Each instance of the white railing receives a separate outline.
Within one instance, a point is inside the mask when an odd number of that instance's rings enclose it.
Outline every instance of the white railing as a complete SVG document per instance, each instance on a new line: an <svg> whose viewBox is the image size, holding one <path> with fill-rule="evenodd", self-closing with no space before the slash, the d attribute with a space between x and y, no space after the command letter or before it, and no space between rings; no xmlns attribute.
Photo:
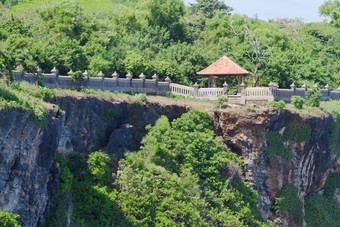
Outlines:
<svg viewBox="0 0 340 227"><path fill-rule="evenodd" d="M199 88L198 93L198 97L217 97L218 95L222 95L223 93L223 88Z"/></svg>
<svg viewBox="0 0 340 227"><path fill-rule="evenodd" d="M171 83L170 84L170 90L172 93L182 95L188 97L186 96L194 97L194 88L182 85Z"/></svg>
<svg viewBox="0 0 340 227"><path fill-rule="evenodd" d="M246 96L270 96L272 95L271 92L268 87L252 87L250 88L246 88Z"/></svg>

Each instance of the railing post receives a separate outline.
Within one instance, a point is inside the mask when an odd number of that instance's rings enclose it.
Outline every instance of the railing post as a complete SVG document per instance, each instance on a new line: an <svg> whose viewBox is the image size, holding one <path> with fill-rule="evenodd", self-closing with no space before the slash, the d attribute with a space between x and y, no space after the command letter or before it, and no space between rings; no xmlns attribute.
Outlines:
<svg viewBox="0 0 340 227"><path fill-rule="evenodd" d="M241 92L240 104L246 104L246 85L242 82L240 85L240 94Z"/></svg>
<svg viewBox="0 0 340 227"><path fill-rule="evenodd" d="M319 88L318 84L315 84L314 87L316 90L319 90Z"/></svg>
<svg viewBox="0 0 340 227"><path fill-rule="evenodd" d="M327 91L327 95L329 98L330 94L330 87L327 83L325 87L325 88Z"/></svg>
<svg viewBox="0 0 340 227"><path fill-rule="evenodd" d="M42 70L38 65L37 67L37 81L36 82L38 83L40 79L42 71Z"/></svg>
<svg viewBox="0 0 340 227"><path fill-rule="evenodd" d="M290 87L293 91L293 95L295 95L296 91L296 86L293 82L290 86Z"/></svg>
<svg viewBox="0 0 340 227"><path fill-rule="evenodd" d="M146 94L145 82L146 76L145 77L144 73L141 73L139 77L142 81L143 94L144 92Z"/></svg>
<svg viewBox="0 0 340 227"><path fill-rule="evenodd" d="M73 73L73 71L71 68L70 71L66 74L71 77ZM71 83L71 87L68 88L74 88L74 82L71 80L70 79ZM68 83L67 82L67 84L68 84Z"/></svg>
<svg viewBox="0 0 340 227"><path fill-rule="evenodd" d="M194 87L194 97L198 97L198 96L199 92L198 94L199 87L197 83L198 82L195 82Z"/></svg>
<svg viewBox="0 0 340 227"><path fill-rule="evenodd" d="M155 73L152 77L152 78L155 82L155 87L156 95L158 95L159 94L158 89L158 75L156 74Z"/></svg>
<svg viewBox="0 0 340 227"><path fill-rule="evenodd" d="M301 88L303 88L306 92L308 89L308 85L307 87L306 83L304 83Z"/></svg>
<svg viewBox="0 0 340 227"><path fill-rule="evenodd" d="M165 81L168 85L168 91L172 91L170 89L170 78L167 76L165 79Z"/></svg>
<svg viewBox="0 0 340 227"><path fill-rule="evenodd" d="M340 92L340 85L337 89L338 92Z"/></svg>
<svg viewBox="0 0 340 227"><path fill-rule="evenodd" d="M104 80L105 74L101 71L97 74L99 78L100 76L101 78L101 90L103 90L104 86Z"/></svg>
<svg viewBox="0 0 340 227"><path fill-rule="evenodd" d="M51 73L55 75L56 84L56 88L60 87L59 86L59 71L55 68L57 67L53 67L53 70L52 68Z"/></svg>
<svg viewBox="0 0 340 227"><path fill-rule="evenodd" d="M118 91L119 89L118 90L119 84L119 75L115 70L113 74L112 73L112 78L116 80L116 85Z"/></svg>
<svg viewBox="0 0 340 227"><path fill-rule="evenodd" d="M86 87L88 87L89 82L90 78L90 75L86 69L83 73L84 79L86 82Z"/></svg>
<svg viewBox="0 0 340 227"><path fill-rule="evenodd" d="M223 95L228 96L228 84L225 82L224 81L223 88Z"/></svg>
<svg viewBox="0 0 340 227"><path fill-rule="evenodd" d="M129 71L127 75L126 76L126 77L129 81L130 91L131 94L133 94L132 85L132 80L133 76Z"/></svg>

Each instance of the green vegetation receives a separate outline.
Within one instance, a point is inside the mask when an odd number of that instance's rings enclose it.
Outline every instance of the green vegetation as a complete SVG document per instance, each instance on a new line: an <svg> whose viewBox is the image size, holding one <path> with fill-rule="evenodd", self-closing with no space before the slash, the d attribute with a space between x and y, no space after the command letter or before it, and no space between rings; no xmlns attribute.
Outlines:
<svg viewBox="0 0 340 227"><path fill-rule="evenodd" d="M139 101L145 104L149 102L148 101L146 94L142 93L137 93L139 94L135 94L135 97L138 99L135 101Z"/></svg>
<svg viewBox="0 0 340 227"><path fill-rule="evenodd" d="M297 190L295 186L291 184L289 184L282 187L282 189L277 194L275 200L275 206L276 214L279 215L284 211L288 211L292 212L294 221L296 225L302 226L303 221L301 205L299 200L297 196Z"/></svg>
<svg viewBox="0 0 340 227"><path fill-rule="evenodd" d="M305 104L305 100L299 96L292 96L291 98L291 102L293 106L297 109L302 109L303 107L304 102Z"/></svg>
<svg viewBox="0 0 340 227"><path fill-rule="evenodd" d="M313 226L324 227L334 226L339 227L340 207L338 203L338 202L334 200L330 200L320 195L316 194L305 200L305 216L304 218L308 226L315 227Z"/></svg>
<svg viewBox="0 0 340 227"><path fill-rule="evenodd" d="M330 173L328 176L324 186L324 191L323 196L328 199L332 199L335 193L336 189L340 187L340 173Z"/></svg>
<svg viewBox="0 0 340 227"><path fill-rule="evenodd" d="M311 134L311 128L309 124L305 125L299 130L296 129L296 125L294 124L288 124L285 131L283 138L286 140L294 140L298 142L307 142L310 140Z"/></svg>
<svg viewBox="0 0 340 227"><path fill-rule="evenodd" d="M92 1L88 0L69 1L35 0L30 1L12 0L3 1L0 25L0 50L6 56L7 62L15 68L20 68L34 73L38 64L45 73L56 66L63 76L70 70L79 71L89 70L90 75L97 75L101 70L106 75L111 75L114 70L123 75L129 72L138 75L143 72L149 76L156 72L162 80L168 75L173 82L190 85L197 81L200 86L206 86L208 78L198 77L196 73L226 54L246 69L255 72L255 63L253 59L256 55L251 45L250 37L258 37L260 49L269 48L272 57L266 56L266 64L260 64L257 74L262 76L257 85L263 86L272 81L278 83L280 87L287 88L294 82L298 87L305 83L310 87L317 82L320 87L330 83L331 89L335 89L340 82L338 50L339 32L335 22L338 10L333 3L326 7L320 8L321 13L330 17L332 22L304 24L300 19L279 18L268 22L231 13L232 9L221 0L198 1L186 7L181 0L143 0L139 1L101 0ZM231 91L237 87L237 77L227 77L226 81ZM251 77L245 77L245 83L251 86L253 82ZM217 86L221 87L224 79L217 79Z"/></svg>
<svg viewBox="0 0 340 227"><path fill-rule="evenodd" d="M5 227L21 227L21 226L17 224L17 220L15 220L19 218L19 215L15 215L6 211L7 210L2 210L1 206L0 209L0 226Z"/></svg>
<svg viewBox="0 0 340 227"><path fill-rule="evenodd" d="M80 71L75 71L77 72L73 72L71 76L71 78L74 82L78 81L82 81L84 80L84 76L82 72Z"/></svg>
<svg viewBox="0 0 340 227"><path fill-rule="evenodd" d="M285 160L289 160L292 158L292 154L290 150L286 148L282 142L283 141L281 136L278 132L272 131L268 131L265 133L267 142L267 147L264 151L264 155L265 159L268 159L277 155L281 157Z"/></svg>
<svg viewBox="0 0 340 227"><path fill-rule="evenodd" d="M286 107L286 103L284 101L280 100L278 101L274 101L268 102L267 107L272 107L276 108L280 110L284 109Z"/></svg>
<svg viewBox="0 0 340 227"><path fill-rule="evenodd" d="M115 111L111 109L106 109L103 114L103 117L104 121L109 122L113 119L116 115Z"/></svg>
<svg viewBox="0 0 340 227"><path fill-rule="evenodd" d="M308 99L306 103L306 105L308 105L314 107L319 107L320 105L320 100L322 96L321 92L315 88L312 89L307 91L306 92L306 96Z"/></svg>
<svg viewBox="0 0 340 227"><path fill-rule="evenodd" d="M228 101L227 97L223 95L219 95L218 99L217 100L217 104L216 102L215 108L220 108L227 104L228 102Z"/></svg>
<svg viewBox="0 0 340 227"><path fill-rule="evenodd" d="M340 112L336 112L336 118L332 124L331 128L331 132L332 144L330 146L331 154L334 154L340 151Z"/></svg>
<svg viewBox="0 0 340 227"><path fill-rule="evenodd" d="M67 160L61 155L57 155L56 162L59 163L60 169L60 186L59 190L54 197L54 198L51 204L48 212L45 216L45 222L44 226L47 227L63 227L67 225L67 220L66 211L67 201L66 203L67 198L67 194L68 194L72 187L72 175L68 167L67 166Z"/></svg>
<svg viewBox="0 0 340 227"><path fill-rule="evenodd" d="M258 195L248 184L241 180L239 170L242 160L235 154L225 150L222 142L214 134L208 113L196 110L192 110L170 124L167 118L163 116L157 121L154 127L148 126L148 134L143 138L141 150L137 152L129 152L119 163L120 170L116 176L111 176L111 171L118 168L118 163L112 160L108 155L98 151L85 156L80 154L70 154L65 165L65 159L59 156L57 158L61 168L61 187L58 195L68 192L72 185L74 207L72 218L72 225L81 224L91 226L159 226L200 225L253 226L268 226L263 221L257 209ZM51 206L51 216L47 216L47 223L51 223L57 219L56 225L60 226L64 221L65 209L64 205L65 197L56 197Z"/></svg>
<svg viewBox="0 0 340 227"><path fill-rule="evenodd" d="M39 87L35 85L31 85L27 83L18 84L14 83L8 85L6 81L0 79L0 107L10 110L22 110L27 111L31 114L33 122L39 124L42 128L46 129L47 127L48 110L44 105L39 98L44 99L50 99L55 97L54 93L48 89Z"/></svg>
<svg viewBox="0 0 340 227"><path fill-rule="evenodd" d="M121 190L118 196L120 200L120 205L128 220L134 225L152 226L159 225L223 225L236 226L247 225L256 226L265 224L260 222L256 208L258 197L256 193L250 186L239 179L238 170L240 163L238 155L225 151L222 145L214 136L210 122L209 115L205 112L193 110L178 119L173 121L172 126L164 115L156 123L154 127L148 126L149 133L143 138L141 151L128 153L125 160L120 161L121 174L117 180Z"/></svg>

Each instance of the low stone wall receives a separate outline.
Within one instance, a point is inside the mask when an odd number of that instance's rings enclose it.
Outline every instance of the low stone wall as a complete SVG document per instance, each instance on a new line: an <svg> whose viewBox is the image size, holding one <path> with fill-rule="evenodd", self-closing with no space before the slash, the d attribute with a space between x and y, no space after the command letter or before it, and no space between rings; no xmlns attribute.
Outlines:
<svg viewBox="0 0 340 227"><path fill-rule="evenodd" d="M72 71L70 71L68 76L60 76L55 69L53 74L44 74L43 82L46 86L52 88L71 89L75 89L83 87L89 89L112 91L117 91L127 93L144 93L150 95L164 95L169 91L175 94L177 94L198 99L217 100L219 95L224 95L233 103L242 105L248 103L266 104L267 102L275 100L282 100L289 103L292 96L299 96L306 99L305 93L309 89L305 83L301 88L296 88L295 84L291 84L291 89L279 89L277 84L272 82L266 87L247 87L243 82L240 86L238 95L234 96L228 94L228 84L224 83L222 88L199 88L197 83L192 87L171 83L169 78L167 77L164 82L160 82L156 74L151 77L154 79L146 79L144 74L140 74L139 79L133 79L132 75L128 73L125 78L119 78L118 74L114 73L111 78L105 78L103 73L98 74L99 77L90 77L86 70L84 73L84 80L75 82L71 79ZM335 91L331 91L327 84L324 89L319 89L318 85L313 86L320 91L322 95L321 100L324 101L331 99L340 99L340 87ZM30 74L15 71L13 72L16 81L27 81L31 83L35 83L35 78Z"/></svg>
<svg viewBox="0 0 340 227"><path fill-rule="evenodd" d="M127 93L144 93L150 95L165 95L170 89L170 81L166 82L161 82L154 74L154 79L135 79L132 78L131 73L129 78L122 78L116 77L116 78L94 77L85 77L83 81L78 81L74 82L71 78L71 76L63 76L56 74L45 74L42 81L47 87L52 88L71 89L75 89L83 87L89 89L101 90L110 91L117 91ZM34 76L30 74L22 72L15 71L13 72L16 81L26 81L32 83L36 80Z"/></svg>

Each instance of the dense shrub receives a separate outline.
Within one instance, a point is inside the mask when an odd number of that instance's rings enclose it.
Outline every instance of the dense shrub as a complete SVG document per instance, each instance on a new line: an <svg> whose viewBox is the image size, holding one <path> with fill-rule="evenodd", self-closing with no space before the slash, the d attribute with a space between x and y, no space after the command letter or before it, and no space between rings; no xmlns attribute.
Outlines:
<svg viewBox="0 0 340 227"><path fill-rule="evenodd" d="M304 102L305 104L305 100L299 96L292 96L291 98L291 102L294 107L298 109L302 109L303 107Z"/></svg>
<svg viewBox="0 0 340 227"><path fill-rule="evenodd" d="M311 128L309 124L304 125L300 130L297 130L295 124L288 124L286 127L286 129L283 136L285 140L294 140L300 142L306 142L310 140L311 136Z"/></svg>
<svg viewBox="0 0 340 227"><path fill-rule="evenodd" d="M116 115L115 111L111 109L106 109L103 113L103 117L104 121L109 122L113 119Z"/></svg>
<svg viewBox="0 0 340 227"><path fill-rule="evenodd" d="M165 115L156 122L154 127L148 126L148 134L143 138L141 151L128 153L125 160L121 160L120 165L122 172L118 180L121 191L118 196L120 206L130 222L134 225L160 226L185 225L210 225L241 226L246 225L253 226L266 225L260 222L261 219L256 211L256 205L258 201L257 193L252 188L237 177L233 177L234 181L226 177L233 175L236 166L225 164L231 162L236 162L240 166L239 158L235 154L225 151L222 143L214 137L209 115L205 112L193 110L178 119L174 120L171 126Z"/></svg>
<svg viewBox="0 0 340 227"><path fill-rule="evenodd" d="M320 195L316 194L315 194L305 200L305 216L304 218L307 224L307 226L316 227L327 227L332 226L336 227L340 226L339 223L340 211L340 207L337 201L333 200L330 200Z"/></svg>
<svg viewBox="0 0 340 227"><path fill-rule="evenodd" d="M66 213L67 201L67 195L71 189L72 187L72 181L73 177L68 167L67 166L67 161L62 155L58 155L55 162L59 163L60 173L60 186L59 190L54 197L49 209L45 216L45 222L44 226L47 227L62 227L67 225L67 217Z"/></svg>
<svg viewBox="0 0 340 227"><path fill-rule="evenodd" d="M215 108L221 108L222 106L227 104L228 102L228 101L227 97L223 95L219 95L217 101Z"/></svg>
<svg viewBox="0 0 340 227"><path fill-rule="evenodd" d="M334 121L331 126L331 131L332 145L331 143L330 147L331 154L334 154L340 151L340 113L336 112L335 111L336 117Z"/></svg>
<svg viewBox="0 0 340 227"><path fill-rule="evenodd" d="M75 71L77 72L73 72L71 76L71 78L74 82L78 81L82 81L84 80L84 76L82 72L80 71Z"/></svg>
<svg viewBox="0 0 340 227"><path fill-rule="evenodd" d="M320 100L322 96L321 92L315 88L312 89L307 91L306 92L306 96L308 99L306 103L308 105L314 107L319 107L320 105Z"/></svg>
<svg viewBox="0 0 340 227"><path fill-rule="evenodd" d="M277 194L275 200L275 204L276 214L280 216L280 213L284 211L288 211L292 212L294 221L296 225L302 226L302 224L303 220L301 207L300 202L297 196L297 189L292 184L288 184L283 187Z"/></svg>
<svg viewBox="0 0 340 227"><path fill-rule="evenodd" d="M268 102L267 107L272 107L276 108L280 110L284 109L286 106L285 102L281 100L277 101L274 101Z"/></svg>
<svg viewBox="0 0 340 227"><path fill-rule="evenodd" d="M19 227L21 226L17 224L17 220L15 220L19 218L19 215L15 215L6 211L7 210L2 210L1 206L0 209L0 226L3 227Z"/></svg>
<svg viewBox="0 0 340 227"><path fill-rule="evenodd" d="M267 142L267 147L264 151L264 155L265 159L268 159L277 155L281 157L285 160L289 160L292 158L292 154L290 150L286 148L282 142L282 138L280 134L278 132L272 131L268 131L265 133Z"/></svg>

